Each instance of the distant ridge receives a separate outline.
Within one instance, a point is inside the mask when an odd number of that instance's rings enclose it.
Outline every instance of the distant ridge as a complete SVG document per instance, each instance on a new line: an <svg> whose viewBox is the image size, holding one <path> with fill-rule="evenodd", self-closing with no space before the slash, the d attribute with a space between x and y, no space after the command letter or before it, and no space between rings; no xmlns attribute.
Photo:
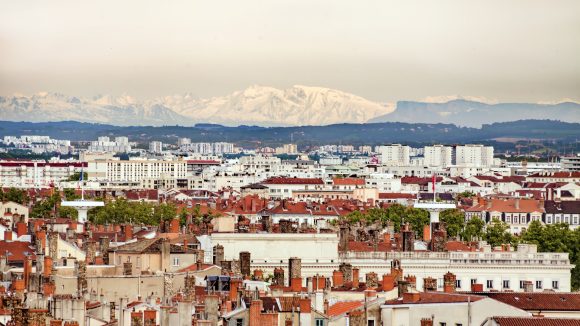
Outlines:
<svg viewBox="0 0 580 326"><path fill-rule="evenodd" d="M194 127L170 126L153 127L149 126L132 126L128 127L91 123L84 123L71 121L39 123L0 121L0 137L7 135L46 135L59 139L69 139L75 141L84 141L93 140L100 136L128 136L133 141L144 141L159 140L169 143L176 143L178 137L187 137L196 142L226 141L241 144L259 144L263 146L294 142L305 145L335 144L340 143L357 145L368 144L379 144L399 142L406 143L443 143L448 144L492 141L499 138L539 139L575 143L580 137L580 124L546 120L524 120L484 125L480 128L461 127L451 124L430 124L389 122L385 123L350 124L338 124L323 126L283 127L269 127L247 126L231 127L216 125L202 125Z"/></svg>

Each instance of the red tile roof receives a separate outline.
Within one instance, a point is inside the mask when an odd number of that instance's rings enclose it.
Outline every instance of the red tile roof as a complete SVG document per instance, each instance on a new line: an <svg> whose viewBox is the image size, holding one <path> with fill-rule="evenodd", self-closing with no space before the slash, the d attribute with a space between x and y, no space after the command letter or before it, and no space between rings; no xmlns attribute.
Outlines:
<svg viewBox="0 0 580 326"><path fill-rule="evenodd" d="M23 262L27 256L32 260L36 260L35 249L28 242L14 241L8 241L2 240L0 243L0 255L5 256L8 252L8 262L16 263Z"/></svg>
<svg viewBox="0 0 580 326"><path fill-rule="evenodd" d="M485 211L490 212L492 211L514 213L517 212L521 213L544 212L544 207L540 203L540 201L532 199L505 199L493 198L494 199L489 199L475 206L466 209L466 211L471 212L480 212ZM520 200L519 201L519 208L516 208L516 201ZM491 201L491 205L489 208L487 204Z"/></svg>
<svg viewBox="0 0 580 326"><path fill-rule="evenodd" d="M568 293L546 292L520 293L494 292L484 294L494 299L518 308L525 310L558 311L580 311L580 293Z"/></svg>
<svg viewBox="0 0 580 326"><path fill-rule="evenodd" d="M333 178L333 184L336 185L365 185L365 179L359 178Z"/></svg>
<svg viewBox="0 0 580 326"><path fill-rule="evenodd" d="M262 184L320 184L320 185L324 184L323 180L320 178L298 178L276 177L272 177L262 182Z"/></svg>
<svg viewBox="0 0 580 326"><path fill-rule="evenodd" d="M345 301L343 302L338 302L328 308L327 315L330 317L338 316L346 313L358 308L362 306L364 304L360 301Z"/></svg>
<svg viewBox="0 0 580 326"><path fill-rule="evenodd" d="M529 175L528 178L539 178L537 177L546 178L580 178L580 172L570 172L563 171L559 172L551 172L553 173L540 172Z"/></svg>
<svg viewBox="0 0 580 326"><path fill-rule="evenodd" d="M389 305L412 304L423 304L446 303L452 303L473 302L481 300L485 298L484 296L453 293L433 292L421 292L416 294L420 295L419 296L419 300L415 302L401 298L386 301L385 304Z"/></svg>
<svg viewBox="0 0 580 326"><path fill-rule="evenodd" d="M580 326L580 319L556 318L547 318L525 317L493 317L492 319L500 326Z"/></svg>
<svg viewBox="0 0 580 326"><path fill-rule="evenodd" d="M446 250L449 251L455 252L460 251L474 251L471 247L464 243L460 241L448 241L446 244Z"/></svg>

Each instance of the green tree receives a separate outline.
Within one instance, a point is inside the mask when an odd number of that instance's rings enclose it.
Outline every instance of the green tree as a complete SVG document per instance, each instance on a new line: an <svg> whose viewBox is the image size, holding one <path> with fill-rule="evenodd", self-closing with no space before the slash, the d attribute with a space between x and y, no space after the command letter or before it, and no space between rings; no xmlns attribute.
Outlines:
<svg viewBox="0 0 580 326"><path fill-rule="evenodd" d="M392 222L394 226L395 232L399 232L401 228L401 225L405 216L406 216L406 212L407 208L401 204L395 203L386 208L386 220Z"/></svg>
<svg viewBox="0 0 580 326"><path fill-rule="evenodd" d="M514 242L513 237L509 231L509 225L496 218L495 217L487 227L484 236L484 240L493 247Z"/></svg>
<svg viewBox="0 0 580 326"><path fill-rule="evenodd" d="M162 204L155 206L153 212L153 217L157 224L162 220L164 221L168 221L176 217L177 215L177 210L175 205L171 203L162 203Z"/></svg>
<svg viewBox="0 0 580 326"><path fill-rule="evenodd" d="M463 211L459 209L449 209L443 210L440 214L440 221L445 223L446 230L449 237L457 238L462 230L464 229L465 225L465 215Z"/></svg>
<svg viewBox="0 0 580 326"><path fill-rule="evenodd" d="M11 187L7 191L2 193L2 200L5 201L10 201L25 205L28 203L29 199L28 195L26 191L26 190L14 188L15 187Z"/></svg>
<svg viewBox="0 0 580 326"><path fill-rule="evenodd" d="M541 222L537 221L532 221L529 225L527 229L522 233L520 238L522 242L527 243L534 244L538 245L538 250L542 251L541 250L542 243L544 239L544 227Z"/></svg>
<svg viewBox="0 0 580 326"><path fill-rule="evenodd" d="M180 217L180 226L185 226L187 224L188 214L188 213L185 207L183 207L179 215Z"/></svg>
<svg viewBox="0 0 580 326"><path fill-rule="evenodd" d="M80 172L76 172L68 178L67 177L66 181L79 181L80 179ZM87 172L83 172L83 180L87 180L88 176L88 174Z"/></svg>
<svg viewBox="0 0 580 326"><path fill-rule="evenodd" d="M430 220L429 212L423 209L419 209L411 207L406 209L405 215L404 222L409 223L416 236L422 235L424 226L429 224Z"/></svg>
<svg viewBox="0 0 580 326"><path fill-rule="evenodd" d="M461 234L462 239L466 241L472 241L482 239L484 234L484 230L485 222L479 218L475 217L468 220L462 233Z"/></svg>

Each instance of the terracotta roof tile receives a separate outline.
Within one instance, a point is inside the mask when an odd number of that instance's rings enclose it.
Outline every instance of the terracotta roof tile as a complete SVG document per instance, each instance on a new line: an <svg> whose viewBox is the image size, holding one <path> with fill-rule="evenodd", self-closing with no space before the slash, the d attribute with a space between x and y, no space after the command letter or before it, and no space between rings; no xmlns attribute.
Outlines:
<svg viewBox="0 0 580 326"><path fill-rule="evenodd" d="M525 317L492 317L499 326L580 326L580 319L554 318L547 318Z"/></svg>
<svg viewBox="0 0 580 326"><path fill-rule="evenodd" d="M364 304L360 301L345 301L343 302L338 302L328 308L327 315L331 317L338 316L346 313L358 308L362 306Z"/></svg>
<svg viewBox="0 0 580 326"><path fill-rule="evenodd" d="M524 310L558 311L580 311L580 293L568 293L546 292L520 293L494 292L490 292L485 294L491 298Z"/></svg>

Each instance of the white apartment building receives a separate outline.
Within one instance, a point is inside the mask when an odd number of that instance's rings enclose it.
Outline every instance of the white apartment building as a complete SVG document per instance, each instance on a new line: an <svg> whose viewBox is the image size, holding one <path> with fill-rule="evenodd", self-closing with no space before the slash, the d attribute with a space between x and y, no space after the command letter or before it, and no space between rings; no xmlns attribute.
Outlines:
<svg viewBox="0 0 580 326"><path fill-rule="evenodd" d="M149 143L149 152L158 154L162 152L163 150L163 143L160 141L153 141Z"/></svg>
<svg viewBox="0 0 580 326"><path fill-rule="evenodd" d="M280 147L277 147L276 150L276 154L294 154L298 153L298 149L296 144L285 144Z"/></svg>
<svg viewBox="0 0 580 326"><path fill-rule="evenodd" d="M172 160L168 161L160 160L130 160L126 161L120 160L105 160L103 161L94 161L88 162L88 179L93 180L120 181L133 181L140 182L145 179L165 179L169 178L178 179L187 179L187 161L183 160Z"/></svg>
<svg viewBox="0 0 580 326"><path fill-rule="evenodd" d="M98 137L97 141L92 141L88 149L89 152L131 152L131 147L128 140L128 137L115 137L115 141L111 141L109 137L105 136L101 136L103 137Z"/></svg>
<svg viewBox="0 0 580 326"><path fill-rule="evenodd" d="M461 166L488 167L493 166L494 162L494 150L492 146L487 146L476 144L466 144L468 145L456 146L456 165Z"/></svg>
<svg viewBox="0 0 580 326"><path fill-rule="evenodd" d="M220 155L227 154L235 152L235 148L233 143L219 142L214 143L184 143L180 145L180 150L190 152L195 154L210 155Z"/></svg>
<svg viewBox="0 0 580 326"><path fill-rule="evenodd" d="M52 185L56 185L59 181L70 177L75 173L79 172L88 164L79 162L55 162L19 161L0 161L0 187L31 188L47 188Z"/></svg>
<svg viewBox="0 0 580 326"><path fill-rule="evenodd" d="M178 138L177 145L178 147L182 147L180 146L191 144L191 139L189 138Z"/></svg>
<svg viewBox="0 0 580 326"><path fill-rule="evenodd" d="M410 147L405 145L397 144L392 145L378 146L378 151L381 156L381 164L389 166L406 166L410 164Z"/></svg>
<svg viewBox="0 0 580 326"><path fill-rule="evenodd" d="M452 147L440 145L435 145L431 146L424 146L424 164L428 166L438 167L442 167L444 168L452 164L452 154L453 150Z"/></svg>
<svg viewBox="0 0 580 326"><path fill-rule="evenodd" d="M281 164L281 159L276 157L265 156L259 155L254 155L250 156L244 156L239 159L239 163L242 170L251 173L270 172L274 170L274 166Z"/></svg>
<svg viewBox="0 0 580 326"><path fill-rule="evenodd" d="M377 189L381 192L400 192L402 187L400 178L395 178L394 174L386 173L371 173L365 180L365 186L368 188Z"/></svg>

